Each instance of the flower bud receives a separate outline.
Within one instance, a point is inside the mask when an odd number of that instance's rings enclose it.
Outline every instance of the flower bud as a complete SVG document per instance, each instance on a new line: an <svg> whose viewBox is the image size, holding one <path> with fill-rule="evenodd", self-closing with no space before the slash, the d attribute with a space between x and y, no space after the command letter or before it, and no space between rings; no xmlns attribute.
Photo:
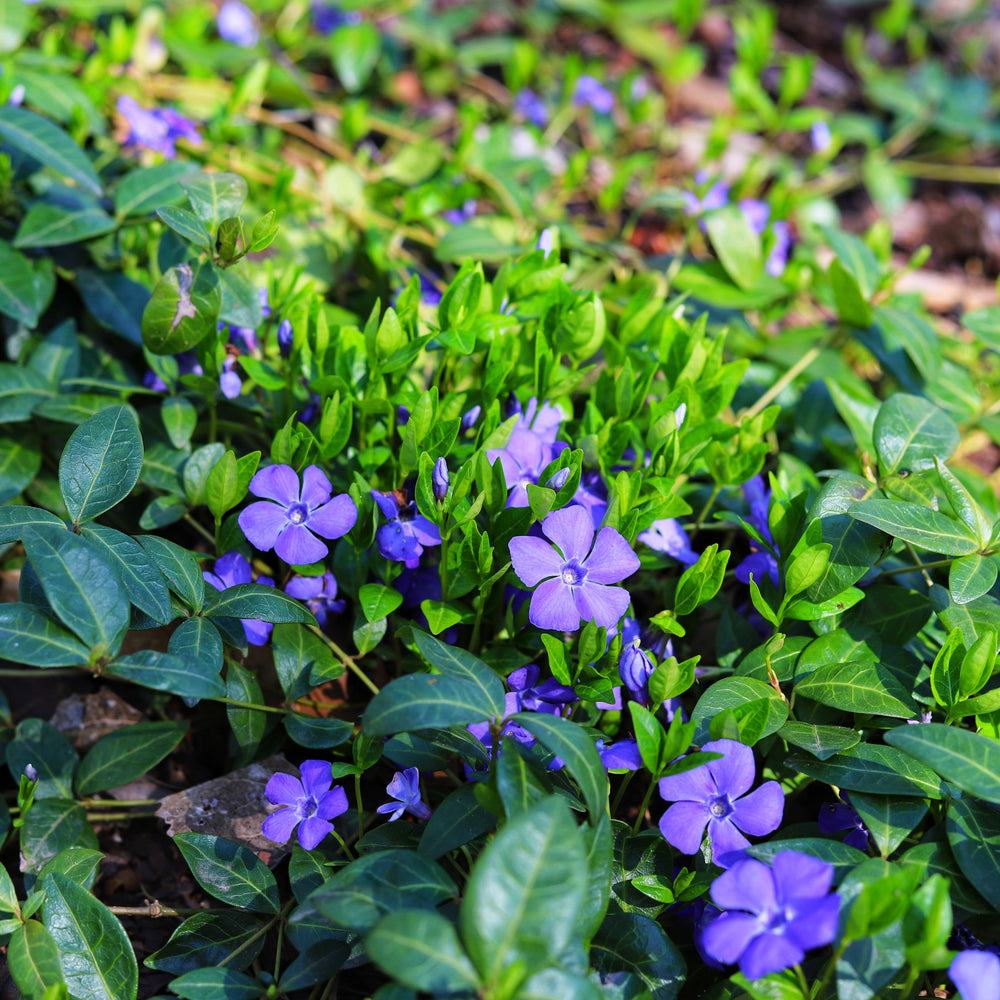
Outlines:
<svg viewBox="0 0 1000 1000"><path fill-rule="evenodd" d="M481 408L479 405L475 405L462 416L460 423L460 430L463 434L473 427L480 416Z"/></svg>
<svg viewBox="0 0 1000 1000"><path fill-rule="evenodd" d="M37 770L33 764L29 763L25 765L23 774L30 782L37 782L38 778Z"/></svg>
<svg viewBox="0 0 1000 1000"><path fill-rule="evenodd" d="M433 493L436 499L440 501L445 499L447 495L450 483L449 471L445 457L440 457L436 460L432 474L432 483Z"/></svg>
<svg viewBox="0 0 1000 1000"><path fill-rule="evenodd" d="M279 325L277 332L277 340L281 357L288 358L291 352L293 343L293 327L289 319L283 319Z"/></svg>
<svg viewBox="0 0 1000 1000"><path fill-rule="evenodd" d="M570 476L570 468L563 468L554 473L545 484L547 488L551 489L557 492L566 484Z"/></svg>

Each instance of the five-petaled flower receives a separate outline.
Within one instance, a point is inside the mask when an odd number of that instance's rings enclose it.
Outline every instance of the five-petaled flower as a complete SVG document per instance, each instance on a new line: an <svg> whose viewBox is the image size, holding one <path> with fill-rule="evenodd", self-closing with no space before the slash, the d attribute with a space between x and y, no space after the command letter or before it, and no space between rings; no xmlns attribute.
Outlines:
<svg viewBox="0 0 1000 1000"><path fill-rule="evenodd" d="M995 1000L1000 994L1000 958L995 954L987 950L963 950L953 958L948 974L960 992L961 1000Z"/></svg>
<svg viewBox="0 0 1000 1000"><path fill-rule="evenodd" d="M387 821L392 822L399 819L405 812L409 812L420 820L428 820L431 815L431 809L421 799L419 784L419 770L415 767L395 772L385 791L394 801L387 802L377 808L376 812L380 814L391 813Z"/></svg>
<svg viewBox="0 0 1000 1000"><path fill-rule="evenodd" d="M659 828L665 839L681 853L692 854L697 853L707 826L712 848L712 860L721 867L726 868L743 858L749 843L743 832L756 836L767 835L780 825L785 797L778 781L767 781L750 794L746 794L754 781L755 767L752 749L731 739L721 739L703 744L702 751L722 754L721 758L685 772L659 779L659 794L664 800L673 802L660 819Z"/></svg>
<svg viewBox="0 0 1000 1000"><path fill-rule="evenodd" d="M622 535L613 528L605 527L596 534L591 517L583 507L572 506L549 513L539 527L549 541L531 536L515 537L508 544L514 571L527 587L535 587L529 609L529 620L539 628L572 631L578 629L582 621L595 621L598 626L609 628L616 626L629 606L629 593L624 587L610 586L623 580L639 569L639 560Z"/></svg>
<svg viewBox="0 0 1000 1000"><path fill-rule="evenodd" d="M256 548L265 551L273 548L279 557L289 564L309 564L324 558L328 553L328 547L315 536L332 540L341 537L353 527L357 519L357 510L353 500L346 493L331 498L332 488L328 479L316 465L305 468L301 490L298 476L289 465L272 465L256 473L248 487L252 494L263 499L251 504L240 513L238 523L245 536Z"/></svg>
<svg viewBox="0 0 1000 1000"><path fill-rule="evenodd" d="M240 553L235 551L225 554L216 560L213 571L203 571L203 579L217 590L222 591L234 586L253 582L252 569L248 560ZM273 629L273 624L257 619L242 619L247 642L251 645L262 645L266 644ZM271 578L261 576L255 581L259 584L274 587L274 582Z"/></svg>
<svg viewBox="0 0 1000 1000"><path fill-rule="evenodd" d="M839 896L830 892L834 871L832 864L799 852L788 850L776 854L770 867L755 859L743 859L717 878L710 889L713 902L726 911L703 930L703 946L710 957L727 964L738 963L742 974L751 981L798 964L809 950L831 943L836 935L840 904Z"/></svg>
<svg viewBox="0 0 1000 1000"><path fill-rule="evenodd" d="M819 808L818 825L821 833L829 834L846 830L850 831L842 842L861 851L868 851L869 832L860 816L851 804L846 792L840 792L843 802L825 803Z"/></svg>
<svg viewBox="0 0 1000 1000"><path fill-rule="evenodd" d="M304 849L312 850L334 829L332 820L346 811L348 807L346 794L341 786L332 787L332 767L329 761L305 760L300 767L301 781L286 773L274 773L265 787L265 796L270 803L285 807L271 813L265 820L261 829L264 835L275 842L284 843L290 838L294 829L299 823L299 842Z"/></svg>
<svg viewBox="0 0 1000 1000"><path fill-rule="evenodd" d="M202 138L193 122L171 108L145 109L132 98L124 95L117 100L116 109L125 119L129 127L129 132L124 141L126 146L141 146L161 153L168 158L174 158L176 154L175 142L180 138L185 138L194 145L200 145Z"/></svg>
<svg viewBox="0 0 1000 1000"><path fill-rule="evenodd" d="M295 576L284 587L286 594L304 602L315 616L320 627L325 627L328 613L341 613L345 606L345 600L337 598L338 588L336 580L330 571L318 576Z"/></svg>
<svg viewBox="0 0 1000 1000"><path fill-rule="evenodd" d="M376 541L381 555L386 559L403 562L410 568L416 567L425 547L439 545L441 541L439 530L429 519L419 513L415 501L401 502L396 492L381 492L372 490L371 495L388 521L376 531Z"/></svg>

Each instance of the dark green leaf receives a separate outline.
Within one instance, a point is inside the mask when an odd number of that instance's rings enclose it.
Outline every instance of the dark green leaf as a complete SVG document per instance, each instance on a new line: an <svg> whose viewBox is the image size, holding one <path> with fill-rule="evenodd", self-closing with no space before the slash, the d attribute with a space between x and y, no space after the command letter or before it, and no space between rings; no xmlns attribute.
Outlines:
<svg viewBox="0 0 1000 1000"><path fill-rule="evenodd" d="M990 738L955 727L934 723L898 727L885 734L884 741L919 761L959 788L988 802L1000 803L1000 744Z"/></svg>
<svg viewBox="0 0 1000 1000"><path fill-rule="evenodd" d="M116 227L115 220L96 205L82 202L72 207L43 201L33 204L19 226L13 245L19 248L31 248L61 246L83 241L113 231Z"/></svg>
<svg viewBox="0 0 1000 1000"><path fill-rule="evenodd" d="M240 971L251 964L264 946L264 936L259 934L262 925L260 919L248 913L223 910L196 914L186 919L173 933L165 945L146 959L144 964L150 968L178 975L191 971L216 966L235 952L240 951L228 964Z"/></svg>
<svg viewBox="0 0 1000 1000"><path fill-rule="evenodd" d="M108 997L117 1000L133 1000L137 996L138 972L136 958L121 923L109 910L86 890L64 875L52 872L42 883L44 894L43 921L59 948L64 978L72 994L78 997Z"/></svg>
<svg viewBox="0 0 1000 1000"><path fill-rule="evenodd" d="M250 850L224 838L207 834L183 833L174 838L193 874L203 888L218 899L237 907L263 913L277 913L279 908L277 883L267 866Z"/></svg>
<svg viewBox="0 0 1000 1000"><path fill-rule="evenodd" d="M143 313L150 298L150 292L145 286L118 272L81 268L76 273L76 286L88 309L98 323L120 335L133 344L142 345L141 325Z"/></svg>
<svg viewBox="0 0 1000 1000"><path fill-rule="evenodd" d="M492 830L497 825L497 817L482 806L475 797L475 787L471 782L460 786L449 794L435 809L423 832L418 849L421 855L434 860Z"/></svg>
<svg viewBox="0 0 1000 1000"><path fill-rule="evenodd" d="M0 648L3 652L4 657L14 662L39 667L54 667L84 665L88 662L90 650L67 630L56 624L47 616L31 605L22 603L0 603Z"/></svg>
<svg viewBox="0 0 1000 1000"><path fill-rule="evenodd" d="M53 395L53 391L46 380L37 372L30 368L0 362L0 421L8 423L28 420L36 406ZM4 311L3 306L3 283L5 279L3 268L3 248L5 244L0 239L0 311Z"/></svg>
<svg viewBox="0 0 1000 1000"><path fill-rule="evenodd" d="M167 204L178 201L184 197L184 190L178 182L179 178L196 169L192 163L175 160L171 160L154 166L131 170L118 184L113 197L116 216L121 220L129 216L146 215Z"/></svg>
<svg viewBox="0 0 1000 1000"><path fill-rule="evenodd" d="M205 968L188 972L172 980L170 984L171 991L186 1000L259 1000L265 989L261 984L243 973L231 968Z"/></svg>
<svg viewBox="0 0 1000 1000"><path fill-rule="evenodd" d="M772 862L775 855L785 850L794 850L811 856L831 864L835 869L835 882L839 882L847 874L857 867L867 856L862 852L840 841L817 838L802 837L768 841L764 843L752 845L746 849L751 856L768 863Z"/></svg>
<svg viewBox="0 0 1000 1000"><path fill-rule="evenodd" d="M882 474L904 470L915 472L934 468L934 460L946 461L956 449L960 440L960 432L953 419L942 410L924 398L896 392L882 405L875 419L873 436Z"/></svg>
<svg viewBox="0 0 1000 1000"><path fill-rule="evenodd" d="M372 700L365 711L362 722L363 731L372 736L384 736L421 729L435 729L466 725L490 719L497 714L492 700L487 697L480 686L458 677L442 675L413 674L400 677L384 687Z"/></svg>
<svg viewBox="0 0 1000 1000"><path fill-rule="evenodd" d="M976 889L996 910L1000 910L1000 813L972 799L958 799L950 801L946 821L948 841L955 859L965 876Z"/></svg>
<svg viewBox="0 0 1000 1000"><path fill-rule="evenodd" d="M7 764L16 783L28 764L34 765L38 775L36 798L72 798L73 775L78 763L77 754L64 735L52 725L40 719L28 717L18 725L13 739L6 746Z"/></svg>
<svg viewBox="0 0 1000 1000"><path fill-rule="evenodd" d="M193 347L206 337L216 332L222 298L218 274L213 265L206 261L193 261L171 267L158 281L142 315L142 335L145 346L154 354L175 354Z"/></svg>
<svg viewBox="0 0 1000 1000"><path fill-rule="evenodd" d="M297 623L277 624L272 633L272 647L277 675L287 701L293 702L305 695L320 682L320 675L331 680L343 672L343 668L335 663L332 652L319 636Z"/></svg>
<svg viewBox="0 0 1000 1000"><path fill-rule="evenodd" d="M96 879L97 869L104 856L100 851L77 847L70 847L61 851L43 865L38 874L39 879L52 872L59 872L86 889L91 889Z"/></svg>
<svg viewBox="0 0 1000 1000"><path fill-rule="evenodd" d="M862 743L824 762L795 754L787 760L787 765L820 781L847 790L889 795L903 795L941 799L945 797L941 779L931 770L895 748L873 744Z"/></svg>
<svg viewBox="0 0 1000 1000"><path fill-rule="evenodd" d="M504 684L490 666L466 650L443 642L415 627L410 630L421 653L433 667L442 673L464 679L480 687L485 697L491 701L495 715L499 717L504 714Z"/></svg>
<svg viewBox="0 0 1000 1000"><path fill-rule="evenodd" d="M612 911L607 915L591 945L591 961L600 974L630 973L639 977L654 1000L675 1000L687 976L687 968L682 955L655 921L639 913L624 913Z"/></svg>
<svg viewBox="0 0 1000 1000"><path fill-rule="evenodd" d="M102 195L101 183L89 159L85 154L62 129L33 112L8 104L0 109L0 132L5 144L64 175L96 195Z"/></svg>
<svg viewBox="0 0 1000 1000"><path fill-rule="evenodd" d="M795 683L795 694L838 709L861 714L881 715L897 718L909 718L915 716L916 711L906 692L890 673L878 664L865 661L822 665Z"/></svg>
<svg viewBox="0 0 1000 1000"><path fill-rule="evenodd" d="M158 763L175 748L188 730L188 722L163 721L159 722L140 722L120 729L100 738L80 764L75 779L76 793L83 797L136 780Z"/></svg>
<svg viewBox="0 0 1000 1000"><path fill-rule="evenodd" d="M5 502L15 497L35 479L41 467L41 451L39 440L35 434L22 434L16 438L5 434L0 434L0 502Z"/></svg>
<svg viewBox="0 0 1000 1000"><path fill-rule="evenodd" d="M137 481L143 462L143 445L136 415L130 407L110 406L86 420L71 435L61 456L59 466L59 481L65 504L75 524L91 520L114 506L129 494Z"/></svg>
<svg viewBox="0 0 1000 1000"><path fill-rule="evenodd" d="M182 697L197 698L217 698L225 696L225 686L219 674L209 674L203 664L188 662L177 656L152 650L143 650L136 653L120 657L112 661L105 669L105 674L127 680L157 690L167 691Z"/></svg>
<svg viewBox="0 0 1000 1000"><path fill-rule="evenodd" d="M275 588L259 584L238 584L221 592L212 591L205 606L205 615L211 617L225 617L245 619L256 619L276 623L313 623L315 619L311 612L298 601Z"/></svg>
<svg viewBox="0 0 1000 1000"><path fill-rule="evenodd" d="M889 534L929 551L958 556L971 554L978 550L979 544L962 523L942 513L910 503L892 500L873 499L859 502L853 505L848 512L851 517L871 525Z"/></svg>
<svg viewBox="0 0 1000 1000"><path fill-rule="evenodd" d="M46 303L40 302L36 282L36 273L26 257L11 247L6 241L0 240L0 313L9 316L30 328L34 328L37 324L41 310Z"/></svg>
<svg viewBox="0 0 1000 1000"><path fill-rule="evenodd" d="M887 858L906 838L928 813L927 801L910 797L878 795L854 791L851 796L851 804L863 820L882 855Z"/></svg>
<svg viewBox="0 0 1000 1000"><path fill-rule="evenodd" d="M150 556L134 538L114 529L96 525L86 525L81 532L82 536L102 554L110 565L116 570L132 604L137 607L161 625L167 624L172 617L169 595L163 576Z"/></svg>
<svg viewBox="0 0 1000 1000"><path fill-rule="evenodd" d="M21 852L24 870L37 873L46 862L67 848L78 847L97 849L97 839L83 807L75 800L59 798L36 799L26 816L22 834Z"/></svg>
<svg viewBox="0 0 1000 1000"><path fill-rule="evenodd" d="M349 739L353 733L354 727L352 722L340 719L313 717L294 713L285 716L283 722L288 735L301 746L312 748L329 748L340 745Z"/></svg>
<svg viewBox="0 0 1000 1000"><path fill-rule="evenodd" d="M858 744L861 739L860 734L853 730L835 726L823 725L814 725L788 720L777 733L789 743L807 751L820 760L826 760L833 756Z"/></svg>
<svg viewBox="0 0 1000 1000"><path fill-rule="evenodd" d="M207 249L211 246L212 238L204 224L195 213L185 208L170 206L156 208L155 213L172 230L202 249Z"/></svg>

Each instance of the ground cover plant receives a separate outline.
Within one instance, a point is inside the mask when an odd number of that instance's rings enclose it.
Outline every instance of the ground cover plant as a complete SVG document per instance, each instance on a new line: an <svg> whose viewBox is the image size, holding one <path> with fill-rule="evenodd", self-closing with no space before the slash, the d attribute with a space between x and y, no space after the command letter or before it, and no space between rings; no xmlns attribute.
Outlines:
<svg viewBox="0 0 1000 1000"><path fill-rule="evenodd" d="M997 250L996 18L987 5L641 2L288 4L67 2L0 6L0 659L0 740L6 765L0 907L6 995L34 998L362 998L841 1000L1000 995L1000 590Z"/></svg>

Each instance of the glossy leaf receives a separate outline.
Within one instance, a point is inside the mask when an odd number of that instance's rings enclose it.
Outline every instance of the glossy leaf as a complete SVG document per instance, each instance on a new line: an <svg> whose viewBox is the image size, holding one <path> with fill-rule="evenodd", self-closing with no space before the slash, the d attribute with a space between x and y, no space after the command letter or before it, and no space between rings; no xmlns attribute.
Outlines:
<svg viewBox="0 0 1000 1000"><path fill-rule="evenodd" d="M475 797L475 785L468 783L459 786L437 805L423 832L418 849L421 855L434 860L492 830L497 824L497 817L482 806Z"/></svg>
<svg viewBox="0 0 1000 1000"><path fill-rule="evenodd" d="M957 799L950 802L946 820L948 841L955 859L965 876L975 888L996 910L1000 910L1000 813L972 799Z"/></svg>
<svg viewBox="0 0 1000 1000"><path fill-rule="evenodd" d="M591 960L595 968L605 976L616 973L630 973L639 977L654 1000L673 1000L678 996L687 974L686 964L680 952L655 921L639 913L609 912L591 945Z"/></svg>
<svg viewBox="0 0 1000 1000"><path fill-rule="evenodd" d="M936 723L930 723L914 726L898 727L885 733L885 742L919 761L959 788L988 802L1000 803L1000 744L990 738L955 727Z"/></svg>
<svg viewBox="0 0 1000 1000"><path fill-rule="evenodd" d="M32 605L23 603L0 603L0 648L6 658L14 662L39 667L52 667L85 665L89 659L89 648L78 640L72 633L58 625Z"/></svg>
<svg viewBox="0 0 1000 1000"><path fill-rule="evenodd" d="M208 968L218 965L232 954L239 951L227 964L239 971L250 965L264 946L264 936L259 934L262 923L261 919L248 913L224 910L196 914L187 918L171 935L166 944L147 958L144 963L147 967L178 975L198 969Z"/></svg>
<svg viewBox="0 0 1000 1000"><path fill-rule="evenodd" d="M166 624L173 618L166 582L153 560L137 541L130 536L114 529L97 525L88 525L81 530L82 536L102 554L110 565L116 570L131 602L159 624Z"/></svg>
<svg viewBox="0 0 1000 1000"><path fill-rule="evenodd" d="M76 774L75 785L77 793L83 797L136 780L158 763L171 752L188 731L188 722L163 721L159 722L141 722L127 726L101 737L82 760Z"/></svg>
<svg viewBox="0 0 1000 1000"><path fill-rule="evenodd" d="M184 833L173 838L201 887L213 896L231 905L256 912L277 913L279 908L277 883L267 866L250 850L222 837L205 834Z"/></svg>
<svg viewBox="0 0 1000 1000"><path fill-rule="evenodd" d="M113 198L116 216L120 219L138 215L146 215L165 205L178 201L184 197L185 192L178 182L180 178L196 169L190 162L171 160L153 166L133 170L124 176L115 190Z"/></svg>
<svg viewBox="0 0 1000 1000"><path fill-rule="evenodd" d="M74 800L61 798L37 798L25 817L25 824L22 830L21 852L25 871L38 872L46 862L67 848L78 847L97 849L97 838L82 806Z"/></svg>
<svg viewBox="0 0 1000 1000"><path fill-rule="evenodd" d="M950 566L948 582L952 600L957 604L966 604L988 593L996 582L998 575L998 567L995 557L988 557L975 553L954 560Z"/></svg>
<svg viewBox="0 0 1000 1000"><path fill-rule="evenodd" d="M226 617L244 619L260 619L264 621L278 623L313 623L315 619L311 612L295 599L287 596L280 590L259 584L249 583L230 587L221 592L212 591L204 609L207 617Z"/></svg>
<svg viewBox="0 0 1000 1000"><path fill-rule="evenodd" d="M874 442L882 474L904 470L916 472L934 468L935 459L945 462L957 448L961 434L954 421L941 409L922 397L896 393L883 404L876 416L873 431Z"/></svg>
<svg viewBox="0 0 1000 1000"><path fill-rule="evenodd" d="M354 731L354 723L342 719L313 717L295 713L284 715L283 723L287 733L300 746L316 749L321 748L326 749L338 746L350 739Z"/></svg>
<svg viewBox="0 0 1000 1000"><path fill-rule="evenodd" d="M192 668L201 676L211 678L220 675L223 663L223 641L218 629L210 620L202 617L193 617L182 621L170 636L167 653L183 662L187 667Z"/></svg>
<svg viewBox="0 0 1000 1000"><path fill-rule="evenodd" d="M933 771L895 748L875 744L862 743L823 762L800 755L793 755L786 761L787 765L824 783L848 790L890 795L903 795L941 799L946 797L941 780Z"/></svg>
<svg viewBox="0 0 1000 1000"><path fill-rule="evenodd" d="M145 346L154 354L175 354L193 347L209 335L215 333L222 300L220 283L215 267L205 261L194 261L177 265L169 269L156 284L142 317L142 335Z"/></svg>
<svg viewBox="0 0 1000 1000"><path fill-rule="evenodd" d="M76 752L62 733L49 723L37 718L28 718L20 722L13 737L6 747L7 764L16 783L28 764L33 765L38 775L38 783L35 794L37 799L50 798L72 798L73 776L79 762Z"/></svg>
<svg viewBox="0 0 1000 1000"><path fill-rule="evenodd" d="M726 205L705 214L704 223L714 249L727 274L740 289L748 290L753 288L762 272L761 239L737 205Z"/></svg>
<svg viewBox="0 0 1000 1000"><path fill-rule="evenodd" d="M89 159L66 132L46 119L28 110L8 104L0 109L0 136L6 144L30 157L41 165L49 167L74 181L82 187L97 195L102 195L101 183Z"/></svg>
<svg viewBox="0 0 1000 1000"><path fill-rule="evenodd" d="M973 554L978 550L979 544L962 523L939 512L910 503L893 500L874 499L858 502L850 508L849 513L851 517L869 524L894 537L904 540L929 551L958 556Z"/></svg>
<svg viewBox="0 0 1000 1000"><path fill-rule="evenodd" d="M259 1000L264 989L260 983L243 973L227 967L196 969L171 980L170 988L177 996L190 1000L251 1000Z"/></svg>
<svg viewBox="0 0 1000 1000"><path fill-rule="evenodd" d="M701 695L692 715L692 721L697 724L695 742L704 744L709 738L709 727L712 719L725 709L760 712L760 720L755 726L758 740L779 730L788 717L788 705L768 683L748 677L731 677L716 682Z"/></svg>
<svg viewBox="0 0 1000 1000"><path fill-rule="evenodd" d="M909 718L917 714L902 688L888 672L877 664L863 661L852 661L845 663L835 663L819 667L795 683L795 694L838 709L859 714L881 715L898 718Z"/></svg>
<svg viewBox="0 0 1000 1000"><path fill-rule="evenodd" d="M216 698L225 696L225 686L220 676L208 673L202 664L189 662L177 656L152 650L144 650L116 658L105 669L105 674L134 682L156 690L167 691L182 697L195 698Z"/></svg>
<svg viewBox="0 0 1000 1000"><path fill-rule="evenodd" d="M19 248L36 248L62 246L87 240L112 231L116 228L115 220L94 203L82 201L73 206L41 201L31 206L18 228L13 245Z"/></svg>
<svg viewBox="0 0 1000 1000"><path fill-rule="evenodd" d="M233 173L208 173L201 172L185 177L179 182L186 191L194 211L209 231L213 236L223 220L238 215L247 197L249 187L243 177Z"/></svg>
<svg viewBox="0 0 1000 1000"><path fill-rule="evenodd" d="M926 816L928 809L926 801L912 797L877 795L855 791L851 796L851 803L863 820L882 855L887 858Z"/></svg>
<svg viewBox="0 0 1000 1000"><path fill-rule="evenodd" d="M861 739L860 733L843 727L824 725L815 725L788 720L778 731L778 735L794 746L806 750L820 760L826 760L833 756L858 744Z"/></svg>
<svg viewBox="0 0 1000 1000"><path fill-rule="evenodd" d="M7 951L7 963L9 971L22 995L26 997L40 996L47 987L64 983L59 948L49 931L38 920L27 920L11 936Z"/></svg>
<svg viewBox="0 0 1000 1000"><path fill-rule="evenodd" d="M372 736L384 736L421 729L432 729L462 726L490 719L497 714L492 700L485 695L479 685L458 677L441 675L411 674L398 678L387 685L369 703L362 720L362 731Z"/></svg>
<svg viewBox="0 0 1000 1000"><path fill-rule="evenodd" d="M494 713L499 717L504 713L504 684L490 666L470 652L459 647L447 644L415 627L410 630L421 653L433 667L442 673L464 679L478 686L493 705Z"/></svg>

